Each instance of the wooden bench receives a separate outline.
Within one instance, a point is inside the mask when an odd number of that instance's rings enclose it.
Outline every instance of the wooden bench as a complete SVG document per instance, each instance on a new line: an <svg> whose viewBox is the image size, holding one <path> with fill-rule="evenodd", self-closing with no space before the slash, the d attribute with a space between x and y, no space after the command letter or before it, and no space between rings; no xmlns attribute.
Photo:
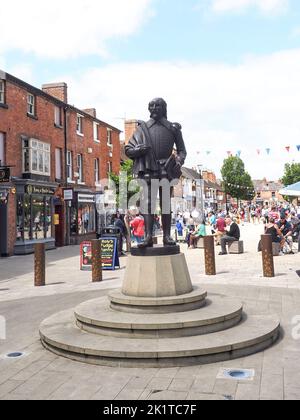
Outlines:
<svg viewBox="0 0 300 420"><path fill-rule="evenodd" d="M273 242L272 244L273 252L273 256L279 256L280 250L281 250L280 243L277 243Z"/></svg>
<svg viewBox="0 0 300 420"><path fill-rule="evenodd" d="M230 243L229 243L228 247L229 251L229 254L243 254L244 252L244 242L242 241L235 241Z"/></svg>
<svg viewBox="0 0 300 420"><path fill-rule="evenodd" d="M197 243L197 248L200 249L204 249L204 238L201 237L201 239L200 237Z"/></svg>

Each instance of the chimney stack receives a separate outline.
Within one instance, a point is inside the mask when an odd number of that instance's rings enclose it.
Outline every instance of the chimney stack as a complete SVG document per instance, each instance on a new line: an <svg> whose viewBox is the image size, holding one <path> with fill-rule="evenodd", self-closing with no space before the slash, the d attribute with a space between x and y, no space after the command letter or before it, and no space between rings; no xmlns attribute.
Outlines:
<svg viewBox="0 0 300 420"><path fill-rule="evenodd" d="M42 85L42 90L46 93L52 96L65 103L68 103L68 88L67 84L63 82L64 83L58 83L46 84Z"/></svg>
<svg viewBox="0 0 300 420"><path fill-rule="evenodd" d="M93 118L97 118L96 108L95 110L95 108L92 108L88 109L84 109L83 111L88 114L92 116Z"/></svg>

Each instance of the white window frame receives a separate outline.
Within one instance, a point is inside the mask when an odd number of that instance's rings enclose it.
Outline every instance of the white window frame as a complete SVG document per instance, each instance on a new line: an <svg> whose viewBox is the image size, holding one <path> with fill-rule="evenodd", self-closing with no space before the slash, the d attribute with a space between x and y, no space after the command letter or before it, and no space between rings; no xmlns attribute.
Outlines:
<svg viewBox="0 0 300 420"><path fill-rule="evenodd" d="M58 148L56 148L55 151L55 178L59 180L60 180L63 178L62 173L63 172L62 167L62 149Z"/></svg>
<svg viewBox="0 0 300 420"><path fill-rule="evenodd" d="M98 143L100 143L99 134L99 127L100 127L99 123L98 123L94 121L93 124L93 131L94 141Z"/></svg>
<svg viewBox="0 0 300 420"><path fill-rule="evenodd" d="M100 163L99 165L99 160L100 159L96 158L94 160L94 176L95 184L98 185L100 180L99 169Z"/></svg>
<svg viewBox="0 0 300 420"><path fill-rule="evenodd" d="M0 166L5 166L6 162L5 155L5 134L6 133L0 132Z"/></svg>
<svg viewBox="0 0 300 420"><path fill-rule="evenodd" d="M31 116L35 116L36 103L36 99L35 95L31 94L32 93L27 93L27 114Z"/></svg>
<svg viewBox="0 0 300 420"><path fill-rule="evenodd" d="M39 140L32 138L24 140L22 145L23 151L23 163L22 161L23 169L23 173L28 173L40 175L45 176L51 176L51 145L48 143L42 142ZM29 171L25 171L25 151L28 151L29 167ZM33 156L35 153L37 156L37 169L33 169ZM43 172L39 170L39 165L40 161L39 160L42 155ZM24 147L24 141L28 141L28 147ZM48 171L46 171L46 163L48 159Z"/></svg>
<svg viewBox="0 0 300 420"><path fill-rule="evenodd" d="M4 80L0 80L0 104L5 104L5 82Z"/></svg>
<svg viewBox="0 0 300 420"><path fill-rule="evenodd" d="M79 177L78 178L78 183L82 183L84 182L83 171L83 155L81 154L77 154L77 164Z"/></svg>
<svg viewBox="0 0 300 420"><path fill-rule="evenodd" d="M113 147L112 132L113 132L112 129L108 128L107 129L107 144L109 147Z"/></svg>
<svg viewBox="0 0 300 420"><path fill-rule="evenodd" d="M81 136L82 137L84 136L83 131L83 121L84 117L82 115L78 114L77 113L77 118L76 129L77 135Z"/></svg>
<svg viewBox="0 0 300 420"><path fill-rule="evenodd" d="M113 162L109 161L107 163L108 174L112 173L112 163Z"/></svg>
<svg viewBox="0 0 300 420"><path fill-rule="evenodd" d="M71 175L67 177L67 182L73 182L73 155L72 151L67 150L67 165L68 175Z"/></svg>
<svg viewBox="0 0 300 420"><path fill-rule="evenodd" d="M58 106L55 106L54 109L54 123L56 127L62 127L62 108Z"/></svg>

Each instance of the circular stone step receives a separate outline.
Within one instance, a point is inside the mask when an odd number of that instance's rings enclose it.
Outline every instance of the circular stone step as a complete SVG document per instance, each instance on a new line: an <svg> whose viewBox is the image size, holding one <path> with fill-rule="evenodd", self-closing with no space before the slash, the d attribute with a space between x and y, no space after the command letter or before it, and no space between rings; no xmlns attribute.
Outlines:
<svg viewBox="0 0 300 420"><path fill-rule="evenodd" d="M47 319L40 325L40 334L43 345L56 354L75 360L87 363L112 366L137 367L164 367L181 366L219 362L247 356L266 349L276 341L280 332L280 323L275 315L248 316L238 325L225 331L199 336L175 338L149 339L133 339L109 337L85 332L76 327L74 319L74 310L69 310L57 314Z"/></svg>
<svg viewBox="0 0 300 420"><path fill-rule="evenodd" d="M194 286L192 292L182 295L169 297L151 298L134 297L123 294L121 290L115 290L109 293L108 297L111 303L111 308L121 312L143 314L158 314L180 312L188 311L200 308L206 305L207 292L199 288Z"/></svg>
<svg viewBox="0 0 300 420"><path fill-rule="evenodd" d="M105 297L82 303L75 310L75 316L78 327L88 332L110 336L132 338L160 338L190 336L206 334L227 329L232 327L240 322L242 316L243 306L239 301L227 298L215 298L212 304L209 300L207 305L203 308L187 312L159 314L136 314L119 312L111 309L107 297Z"/></svg>

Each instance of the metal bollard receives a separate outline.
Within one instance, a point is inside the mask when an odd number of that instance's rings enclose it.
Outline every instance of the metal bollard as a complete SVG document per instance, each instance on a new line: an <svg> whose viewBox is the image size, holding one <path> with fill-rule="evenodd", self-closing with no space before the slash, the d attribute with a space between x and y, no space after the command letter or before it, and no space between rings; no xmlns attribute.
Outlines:
<svg viewBox="0 0 300 420"><path fill-rule="evenodd" d="M215 248L214 237L212 236L207 236L204 238L205 258L205 267L206 275L213 276L217 275L216 274L216 270L215 253Z"/></svg>
<svg viewBox="0 0 300 420"><path fill-rule="evenodd" d="M92 282L100 282L103 280L102 269L101 247L101 240L92 240Z"/></svg>
<svg viewBox="0 0 300 420"><path fill-rule="evenodd" d="M38 287L45 286L46 282L45 255L45 244L43 243L37 243L34 248L35 252L34 261L34 273L35 271L34 283L35 287Z"/></svg>
<svg viewBox="0 0 300 420"><path fill-rule="evenodd" d="M274 262L273 254L272 239L271 235L262 235L261 238L262 255L263 265L263 271L264 277L270 278L275 277Z"/></svg>

